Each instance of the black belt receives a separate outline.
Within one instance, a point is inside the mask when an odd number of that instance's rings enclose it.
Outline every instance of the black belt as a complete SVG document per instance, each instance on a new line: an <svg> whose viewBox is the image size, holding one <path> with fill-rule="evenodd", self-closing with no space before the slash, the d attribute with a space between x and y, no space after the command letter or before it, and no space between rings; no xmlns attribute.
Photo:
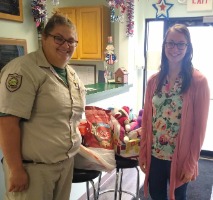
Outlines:
<svg viewBox="0 0 213 200"><path fill-rule="evenodd" d="M21 161L25 164L46 164L48 163L40 162L36 162L32 160L23 160ZM58 164L63 162L64 161L60 161L56 163L51 163L54 164ZM2 158L1 161L2 165L3 163L3 159L5 158Z"/></svg>
<svg viewBox="0 0 213 200"><path fill-rule="evenodd" d="M43 162L36 162L32 160L23 160L21 161L25 164L47 164Z"/></svg>
<svg viewBox="0 0 213 200"><path fill-rule="evenodd" d="M47 165L55 164L59 164L65 161L66 160L68 159L66 159L55 163L48 163L40 162L36 162L32 160L23 160L21 161L25 164L49 164Z"/></svg>
<svg viewBox="0 0 213 200"><path fill-rule="evenodd" d="M43 162L35 162L31 160L23 160L21 161L25 164L33 164L31 163L36 164L46 164ZM3 159L5 158L2 158L1 161L2 165L3 163Z"/></svg>

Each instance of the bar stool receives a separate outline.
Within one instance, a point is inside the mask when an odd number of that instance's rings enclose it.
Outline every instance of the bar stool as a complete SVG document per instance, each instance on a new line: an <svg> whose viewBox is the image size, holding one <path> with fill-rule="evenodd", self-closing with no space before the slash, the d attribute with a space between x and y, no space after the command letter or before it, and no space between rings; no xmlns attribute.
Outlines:
<svg viewBox="0 0 213 200"><path fill-rule="evenodd" d="M90 198L89 182L90 183L91 183L93 190L93 194L94 200L97 200L98 198L97 189L96 191L95 185L93 179L97 178L98 177L99 177L98 182L100 182L101 174L101 172L100 171L92 170L77 169L75 168L74 170L72 183L79 183L86 182L86 186L87 200L91 199Z"/></svg>
<svg viewBox="0 0 213 200"><path fill-rule="evenodd" d="M109 189L102 191L100 191L100 183L99 181L98 192L98 196L108 192L114 192L114 200L117 200L117 193L119 193L119 200L121 200L122 194L122 193L126 193L132 196L134 199L139 200L139 195L140 179L140 175L138 167L138 160L136 160L125 158L117 155L115 156L116 162L116 171L115 188L113 189ZM122 183L123 169L127 169L128 168L135 168L137 172L136 190L136 192L135 194L129 191L125 190L122 189Z"/></svg>

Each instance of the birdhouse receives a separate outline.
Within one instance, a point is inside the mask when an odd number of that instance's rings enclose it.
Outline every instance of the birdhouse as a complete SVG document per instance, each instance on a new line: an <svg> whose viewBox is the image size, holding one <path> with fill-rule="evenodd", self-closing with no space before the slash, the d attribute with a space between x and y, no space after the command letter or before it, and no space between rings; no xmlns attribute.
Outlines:
<svg viewBox="0 0 213 200"><path fill-rule="evenodd" d="M115 83L128 83L128 72L125 68L121 67L122 68L118 68L115 73Z"/></svg>

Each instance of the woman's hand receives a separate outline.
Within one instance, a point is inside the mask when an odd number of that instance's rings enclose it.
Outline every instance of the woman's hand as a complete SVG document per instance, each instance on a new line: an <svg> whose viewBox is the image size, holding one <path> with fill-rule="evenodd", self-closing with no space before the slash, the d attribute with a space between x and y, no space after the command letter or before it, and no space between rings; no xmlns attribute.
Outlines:
<svg viewBox="0 0 213 200"><path fill-rule="evenodd" d="M144 162L140 162L140 165L139 163L141 170L144 172L142 173L146 173L146 163Z"/></svg>
<svg viewBox="0 0 213 200"><path fill-rule="evenodd" d="M192 181L193 176L190 174L183 172L181 172L181 177L180 178L182 182L187 183L191 181Z"/></svg>

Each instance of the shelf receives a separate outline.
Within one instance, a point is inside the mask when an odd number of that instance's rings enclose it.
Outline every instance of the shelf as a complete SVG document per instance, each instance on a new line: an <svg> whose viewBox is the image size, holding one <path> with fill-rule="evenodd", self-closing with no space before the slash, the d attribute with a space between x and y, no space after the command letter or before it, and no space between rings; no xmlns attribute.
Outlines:
<svg viewBox="0 0 213 200"><path fill-rule="evenodd" d="M88 104L93 103L98 101L107 99L108 98L113 97L118 95L129 91L129 89L134 85L132 84L128 84L110 83L98 83L94 84L84 86L90 90L87 90L86 100L86 104Z"/></svg>

